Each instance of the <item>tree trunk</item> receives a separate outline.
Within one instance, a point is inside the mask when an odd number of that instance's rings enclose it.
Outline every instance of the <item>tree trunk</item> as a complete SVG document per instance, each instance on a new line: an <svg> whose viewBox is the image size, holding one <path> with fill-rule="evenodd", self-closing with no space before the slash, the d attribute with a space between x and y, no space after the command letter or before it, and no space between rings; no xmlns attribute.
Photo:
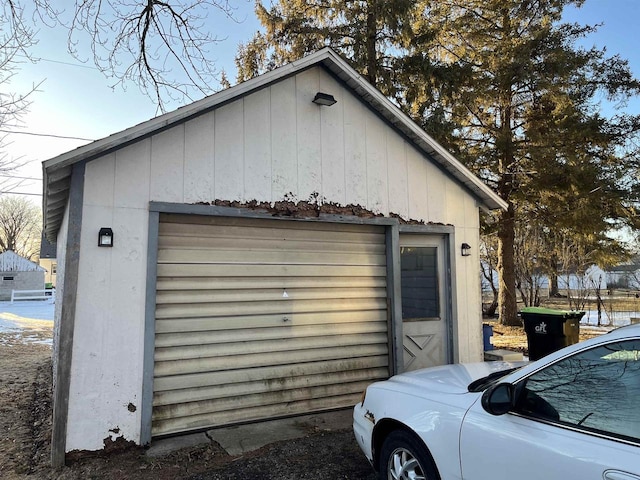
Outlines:
<svg viewBox="0 0 640 480"><path fill-rule="evenodd" d="M513 204L509 203L508 211L502 212L498 229L498 263L497 267L499 275L499 320L502 325L519 326L522 324L517 315L516 280L514 258L515 226L515 210Z"/></svg>
<svg viewBox="0 0 640 480"><path fill-rule="evenodd" d="M559 292L558 279L558 262L557 257L554 253L551 258L549 267L550 265L549 286L549 297L553 298L560 296Z"/></svg>
<svg viewBox="0 0 640 480"><path fill-rule="evenodd" d="M376 50L377 32L377 0L369 0L368 4L367 19L366 45L367 65L367 70L366 79L374 86L376 86L377 80L377 54Z"/></svg>

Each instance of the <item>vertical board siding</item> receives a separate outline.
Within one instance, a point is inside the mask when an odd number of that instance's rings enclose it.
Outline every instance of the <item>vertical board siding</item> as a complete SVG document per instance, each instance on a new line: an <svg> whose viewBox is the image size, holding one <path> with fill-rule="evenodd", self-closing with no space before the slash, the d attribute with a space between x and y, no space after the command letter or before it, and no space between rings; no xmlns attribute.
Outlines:
<svg viewBox="0 0 640 480"><path fill-rule="evenodd" d="M387 161L387 154L386 135L389 128L383 121L367 112L366 125L367 184L368 202L369 209L377 213L389 214L389 183Z"/></svg>
<svg viewBox="0 0 640 480"><path fill-rule="evenodd" d="M389 187L388 209L392 213L399 215L403 218L409 218L407 161L405 149L405 142L396 134L388 130L387 135L388 179Z"/></svg>
<svg viewBox="0 0 640 480"><path fill-rule="evenodd" d="M344 102L345 92L332 77L321 76L320 92L331 92L338 102L330 108L320 108L321 119L320 130L322 153L322 196L338 204L346 205L345 178L344 118L345 103Z"/></svg>
<svg viewBox="0 0 640 480"><path fill-rule="evenodd" d="M272 198L265 200L272 201L280 201L291 194L297 198L298 191L297 186L298 181L297 160L297 129L295 78L288 78L270 87L271 101L271 147L272 169L272 185L271 190Z"/></svg>
<svg viewBox="0 0 640 480"><path fill-rule="evenodd" d="M385 215L395 214L407 220L463 225L458 220L464 213L459 199L469 194L405 138L368 108L355 96L320 67L307 70L219 107L213 111L157 134L137 144L136 150L117 154L116 174L125 179L116 179L116 185L125 191L114 193L117 202L132 200L139 206L142 195L153 201L187 203L223 201L257 202L306 201L358 206ZM329 107L316 105L312 101L318 90L333 95L338 103ZM135 180L149 178L151 192L137 188ZM127 164L135 155L145 160L139 169Z"/></svg>
<svg viewBox="0 0 640 480"><path fill-rule="evenodd" d="M322 199L322 154L320 119L322 107L317 105L312 102L315 95L319 90L319 76L317 70L309 70L296 75L297 117L297 151L298 173L298 200L306 200L313 199L312 195L319 195Z"/></svg>
<svg viewBox="0 0 640 480"><path fill-rule="evenodd" d="M207 114L186 122L184 127L185 137L184 168L184 179L185 203L208 202L214 197L213 187L214 183L214 156L215 152L214 135L215 115Z"/></svg>
<svg viewBox="0 0 640 480"><path fill-rule="evenodd" d="M248 96L244 100L244 153L245 157L244 168L244 197L249 200L262 198L271 201L271 169L270 108L270 93L268 89L264 89Z"/></svg>
<svg viewBox="0 0 640 480"><path fill-rule="evenodd" d="M215 132L215 137L214 198L239 201L243 201L244 187L244 123L243 119L244 113L244 102L240 100L223 106L216 110L216 116L214 128Z"/></svg>
<svg viewBox="0 0 640 480"><path fill-rule="evenodd" d="M385 238L384 227L175 215L161 215L159 232L153 415L151 432L156 436L234 423L352 406L368 383L389 376Z"/></svg>
<svg viewBox="0 0 640 480"><path fill-rule="evenodd" d="M151 158L150 195L152 201L182 202L184 197L184 173L185 125L183 124L160 133L151 138Z"/></svg>
<svg viewBox="0 0 640 480"><path fill-rule="evenodd" d="M367 195L367 131L364 119L368 113L365 107L351 95L344 95L344 132L346 204L359 205L369 207Z"/></svg>

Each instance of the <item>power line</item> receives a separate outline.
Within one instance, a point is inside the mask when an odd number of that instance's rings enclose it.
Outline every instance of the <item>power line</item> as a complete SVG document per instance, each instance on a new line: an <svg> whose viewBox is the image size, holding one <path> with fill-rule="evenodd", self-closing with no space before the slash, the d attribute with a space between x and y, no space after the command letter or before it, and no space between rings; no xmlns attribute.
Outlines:
<svg viewBox="0 0 640 480"><path fill-rule="evenodd" d="M81 137L66 136L53 134L47 134L31 132L15 131L0 129L0 133L18 134L36 136L56 138L62 139L66 139L86 141L94 141L94 139L83 138Z"/></svg>
<svg viewBox="0 0 640 480"><path fill-rule="evenodd" d="M91 66L78 63L74 63L56 60L44 58L42 57L37 57L39 58L34 58L34 61L42 61L59 64L63 65L76 67L94 70L96 71L100 71L100 69Z"/></svg>
<svg viewBox="0 0 640 480"><path fill-rule="evenodd" d="M42 179L40 178L34 177L30 177L18 176L6 174L0 174L0 177L7 178L18 179L29 180L42 181Z"/></svg>
<svg viewBox="0 0 640 480"><path fill-rule="evenodd" d="M21 192L5 191L0 191L0 194L8 194L21 195L38 196L42 196L42 194L34 193Z"/></svg>

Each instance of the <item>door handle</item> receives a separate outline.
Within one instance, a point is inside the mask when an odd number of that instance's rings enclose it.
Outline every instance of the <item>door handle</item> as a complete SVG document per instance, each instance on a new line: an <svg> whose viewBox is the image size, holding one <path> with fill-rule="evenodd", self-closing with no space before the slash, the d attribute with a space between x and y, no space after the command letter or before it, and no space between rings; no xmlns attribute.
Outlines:
<svg viewBox="0 0 640 480"><path fill-rule="evenodd" d="M640 480L640 476L625 472L614 470L608 470L604 472L603 477L606 480Z"/></svg>

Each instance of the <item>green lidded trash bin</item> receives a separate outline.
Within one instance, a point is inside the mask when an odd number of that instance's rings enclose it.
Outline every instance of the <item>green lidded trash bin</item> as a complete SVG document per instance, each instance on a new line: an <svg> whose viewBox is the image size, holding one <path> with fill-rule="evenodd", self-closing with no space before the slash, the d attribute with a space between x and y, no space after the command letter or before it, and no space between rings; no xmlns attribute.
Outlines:
<svg viewBox="0 0 640 480"><path fill-rule="evenodd" d="M579 339L580 320L586 312L580 311L571 311L557 310L540 307L526 307L519 312L522 317L527 338L530 360L536 360L569 345L578 343Z"/></svg>

